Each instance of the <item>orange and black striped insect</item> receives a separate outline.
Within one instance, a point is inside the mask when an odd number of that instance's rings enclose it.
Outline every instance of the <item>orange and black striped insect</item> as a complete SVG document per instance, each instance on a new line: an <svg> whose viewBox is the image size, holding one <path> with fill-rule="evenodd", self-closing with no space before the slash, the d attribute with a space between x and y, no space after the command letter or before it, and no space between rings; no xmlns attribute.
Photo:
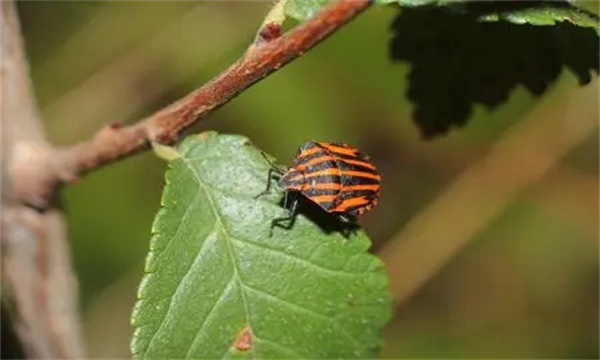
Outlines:
<svg viewBox="0 0 600 360"><path fill-rule="evenodd" d="M297 194L301 194L327 212L337 215L342 222L351 223L356 220L356 216L361 215L373 208L378 203L381 177L377 170L368 157L349 145L340 143L316 142L308 142L300 147L297 155L291 167L286 170L273 166L269 171L269 180L265 193L269 191L271 180L274 174L279 175L278 185L286 190L284 206L290 210L288 216L273 220L273 226L288 222L287 228L291 227L298 209L298 203ZM290 203L291 194L293 198Z"/></svg>

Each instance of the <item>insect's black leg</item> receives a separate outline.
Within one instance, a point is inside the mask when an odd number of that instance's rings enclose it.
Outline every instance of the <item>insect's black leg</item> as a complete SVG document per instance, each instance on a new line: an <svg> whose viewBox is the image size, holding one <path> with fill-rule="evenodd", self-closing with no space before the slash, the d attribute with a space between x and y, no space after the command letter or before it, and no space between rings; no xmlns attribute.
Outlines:
<svg viewBox="0 0 600 360"><path fill-rule="evenodd" d="M295 195L296 194L290 194L290 192L286 191L284 199L284 207L289 209L288 212L288 216L277 218L272 220L271 227L271 234L272 236L272 231L274 227L280 227L286 229L291 229L295 221L298 209L299 202ZM289 200L293 196L291 204L288 208L288 204Z"/></svg>
<svg viewBox="0 0 600 360"><path fill-rule="evenodd" d="M283 206L283 207L289 210L291 208L288 205L290 197L290 193L291 192L287 191L284 193Z"/></svg>
<svg viewBox="0 0 600 360"><path fill-rule="evenodd" d="M354 216L350 214L340 214L338 217L340 221L344 224L344 227L340 229L340 232L343 237L347 239L351 236L355 234L358 228L357 223L357 218Z"/></svg>
<svg viewBox="0 0 600 360"><path fill-rule="evenodd" d="M340 230L340 234L346 239L348 239L357 232L357 228L353 227L346 227Z"/></svg>
<svg viewBox="0 0 600 360"><path fill-rule="evenodd" d="M296 194L294 194L294 197L290 206L288 214L289 214L288 218L290 218L290 220L286 228L289 229L292 227L295 221L298 210L299 201Z"/></svg>
<svg viewBox="0 0 600 360"><path fill-rule="evenodd" d="M271 181L275 178L279 177L284 174L285 170L279 167L267 158L266 154L262 151L261 154L265 159L271 166L271 167L268 172L266 189L255 197L256 198L257 198L264 195L269 192L269 191L271 187Z"/></svg>
<svg viewBox="0 0 600 360"><path fill-rule="evenodd" d="M279 169L271 168L270 168L268 172L267 181L267 185L264 191L263 191L254 197L258 198L266 194L270 191L271 187L271 184L272 180L280 175Z"/></svg>

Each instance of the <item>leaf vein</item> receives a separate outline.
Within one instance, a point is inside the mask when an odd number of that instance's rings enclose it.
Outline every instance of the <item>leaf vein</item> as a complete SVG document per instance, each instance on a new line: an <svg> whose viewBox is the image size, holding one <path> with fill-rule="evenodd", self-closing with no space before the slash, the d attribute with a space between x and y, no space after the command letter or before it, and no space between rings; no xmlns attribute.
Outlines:
<svg viewBox="0 0 600 360"><path fill-rule="evenodd" d="M177 284L174 291L171 294L171 300L169 300L169 305L167 308L158 328L152 336L144 353L144 359L152 346L152 344L156 338L158 334L167 322L168 315L173 311L173 306L178 292L181 291L183 285L188 277L191 273L191 270L199 259L206 245L209 241L211 237L207 237L198 250L194 259L186 271ZM179 231L180 225L177 230L176 234L172 237L167 246L171 243ZM214 234L214 230L210 232ZM179 224L183 223L183 221ZM186 212L187 215L187 209Z"/></svg>
<svg viewBox="0 0 600 360"><path fill-rule="evenodd" d="M233 238L228 232L226 227L221 219L221 215L217 208L217 207L213 198L208 190L209 186L202 181L199 174L191 167L187 158L184 162L196 180L199 185L204 191L216 219L216 223L224 234L225 243L228 249L228 254L232 262L234 277L239 286L240 294L245 311L247 325L252 329L248 304L243 289L244 285L239 274L240 270L235 256L233 247L230 240ZM250 354L252 359L254 359L254 350L252 349Z"/></svg>
<svg viewBox="0 0 600 360"><path fill-rule="evenodd" d="M171 310L173 303L174 296L179 290L184 280L198 258L207 241L205 241L199 249L195 259L190 265L184 276L180 279L172 294L171 293L169 304L166 310L158 328L151 338L144 352L144 358L145 358L152 345L155 340L157 335L160 331L164 324L168 314ZM180 221L177 229L174 234L170 238L167 244L164 248L160 249L152 250L156 252L160 252L160 255L155 259L155 263L159 260L159 256L165 253L178 235L181 229L184 222L189 214L192 207L193 201L191 201L185 211ZM197 191L194 198L197 197L199 191ZM157 234L156 236L161 236Z"/></svg>
<svg viewBox="0 0 600 360"><path fill-rule="evenodd" d="M300 310L305 313L310 314L314 317L320 318L324 320L332 325L341 333L342 333L351 340L357 343L359 343L358 339L357 339L346 331L344 327L340 327L338 323L334 320L337 315L330 317L328 315L322 314L316 311L303 306L292 302L288 300L269 293L263 290L249 286L244 284L244 287L254 292L260 296L270 299L274 299L278 302L295 309Z"/></svg>
<svg viewBox="0 0 600 360"><path fill-rule="evenodd" d="M202 324L190 346L184 358L186 359L190 358L191 352L200 336L205 328L206 323L207 324L210 317L213 313L214 309L217 308L221 301L226 295L230 290L231 286L234 282L234 274L232 276L225 286L216 300L211 307L209 311L202 322Z"/></svg>
<svg viewBox="0 0 600 360"><path fill-rule="evenodd" d="M284 252L279 249L274 248L258 243L242 239L232 238L233 241L265 250L278 255L294 262L301 263L318 271L322 273L347 276L355 277L358 273L351 272L335 269L328 268L310 261L305 258L298 256L293 256Z"/></svg>
<svg viewBox="0 0 600 360"><path fill-rule="evenodd" d="M281 349L301 359L309 359L312 357L307 355L302 354L296 350L289 347L273 340L255 336L255 339L259 342L265 343L277 348Z"/></svg>
<svg viewBox="0 0 600 360"><path fill-rule="evenodd" d="M323 319L330 322L330 318L326 315L292 302L286 299L279 297L276 295L272 294L260 289L244 284L244 287L254 292L260 297L268 299L274 299L283 304L287 306L303 312Z"/></svg>

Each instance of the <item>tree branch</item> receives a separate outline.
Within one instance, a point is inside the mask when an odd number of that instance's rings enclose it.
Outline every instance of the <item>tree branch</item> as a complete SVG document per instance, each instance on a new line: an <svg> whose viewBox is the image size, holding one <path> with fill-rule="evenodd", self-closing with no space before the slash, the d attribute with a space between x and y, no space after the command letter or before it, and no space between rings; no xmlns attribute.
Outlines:
<svg viewBox="0 0 600 360"><path fill-rule="evenodd" d="M10 310L17 334L28 358L46 358L83 357L83 348L79 324L77 300L77 284L71 270L68 246L62 214L59 210L51 206L42 214L25 205L21 200L28 195L31 203L46 203L51 195L48 186L53 183L50 156L52 149L45 139L39 120L39 115L29 78L15 4L10 1L1 1L0 6L0 26L2 57L0 76L2 135L2 199L1 226L3 302Z"/></svg>
<svg viewBox="0 0 600 360"><path fill-rule="evenodd" d="M131 126L123 127L115 123L105 126L92 139L58 151L53 156L55 182L51 184L54 188L62 183L69 182L88 172L127 156L149 148L151 142L169 144L175 142L181 132L197 121L203 118L257 82L301 55L323 40L367 8L372 2L368 0L340 0L322 10L313 18L280 37L269 41L258 41L250 47L240 59L222 73L198 89L163 109ZM40 198L40 195L29 194L28 199ZM44 191L43 194L52 193L53 189Z"/></svg>

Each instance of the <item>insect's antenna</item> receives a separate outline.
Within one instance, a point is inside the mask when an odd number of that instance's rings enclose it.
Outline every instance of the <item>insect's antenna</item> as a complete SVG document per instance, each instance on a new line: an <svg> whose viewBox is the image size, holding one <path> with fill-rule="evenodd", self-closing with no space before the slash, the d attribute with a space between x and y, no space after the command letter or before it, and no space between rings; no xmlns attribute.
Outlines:
<svg viewBox="0 0 600 360"><path fill-rule="evenodd" d="M267 177L267 184L266 189L254 198L258 198L267 193L268 193L271 187L271 181L273 178L274 173L279 174L275 176L278 177L282 177L286 170L278 166L273 162L269 159L265 153L261 151L261 154L270 166Z"/></svg>
<svg viewBox="0 0 600 360"><path fill-rule="evenodd" d="M284 174L285 173L285 169L279 166L272 161L268 158L265 152L261 151L261 154L263 157L270 165L274 171L280 174Z"/></svg>

